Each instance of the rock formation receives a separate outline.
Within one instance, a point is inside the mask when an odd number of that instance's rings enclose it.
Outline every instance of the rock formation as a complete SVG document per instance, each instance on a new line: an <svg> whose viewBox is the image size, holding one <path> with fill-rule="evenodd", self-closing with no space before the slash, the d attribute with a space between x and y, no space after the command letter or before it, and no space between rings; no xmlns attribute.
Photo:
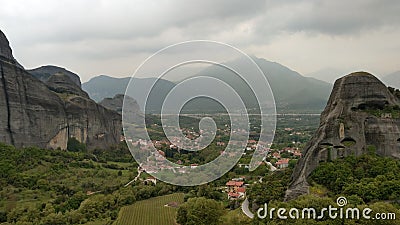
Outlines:
<svg viewBox="0 0 400 225"><path fill-rule="evenodd" d="M69 77L72 81L74 83L81 88L81 84L80 77L76 74L63 68L55 66L49 65L45 66L43 66L30 70L26 70L35 77L42 81L46 83L51 76L57 74L63 74Z"/></svg>
<svg viewBox="0 0 400 225"><path fill-rule="evenodd" d="M320 162L329 161L341 157L352 155L359 155L371 151L375 151L378 155L396 158L400 158L400 100L392 94L384 84L372 75L364 72L356 72L338 79L335 83L327 105L321 116L320 125L316 133L306 146L303 152L303 156L297 164L294 170L291 183L286 193L286 200L293 199L300 195L308 193L309 185L307 179Z"/></svg>
<svg viewBox="0 0 400 225"><path fill-rule="evenodd" d="M135 99L131 98L130 96L126 96L122 94L118 94L111 98L106 98L102 100L102 101L98 103L106 108L107 108L117 112L121 115L122 115L122 108L124 104L128 107L126 108L125 112L126 112L125 118L127 122L139 124L137 123L141 122L144 118L144 116L140 109L140 107Z"/></svg>
<svg viewBox="0 0 400 225"><path fill-rule="evenodd" d="M31 146L35 146L43 148L57 148L66 149L69 138L74 137L81 142L86 143L89 148L99 147L102 148L118 143L120 139L121 129L121 117L120 115L97 104L93 100L89 99L87 94L80 89L80 85L62 72L50 75L43 82L33 76L21 67L12 55L12 51L4 34L0 30L0 142L12 144L18 147Z"/></svg>

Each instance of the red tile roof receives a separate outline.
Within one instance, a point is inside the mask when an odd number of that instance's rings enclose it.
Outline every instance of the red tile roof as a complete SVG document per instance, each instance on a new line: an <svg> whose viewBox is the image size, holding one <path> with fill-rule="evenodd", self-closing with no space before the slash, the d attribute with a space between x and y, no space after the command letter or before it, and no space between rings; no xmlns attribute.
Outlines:
<svg viewBox="0 0 400 225"><path fill-rule="evenodd" d="M237 189L237 192L240 193L245 193L246 191L247 190L243 187L241 187Z"/></svg>
<svg viewBox="0 0 400 225"><path fill-rule="evenodd" d="M229 197L239 197L239 194L238 193L230 192L228 194Z"/></svg>
<svg viewBox="0 0 400 225"><path fill-rule="evenodd" d="M289 159L288 158L284 158L279 160L278 161L276 164L276 165L287 164L289 163Z"/></svg>
<svg viewBox="0 0 400 225"><path fill-rule="evenodd" d="M235 186L239 187L243 186L244 182L238 181L230 181L226 183L226 186Z"/></svg>

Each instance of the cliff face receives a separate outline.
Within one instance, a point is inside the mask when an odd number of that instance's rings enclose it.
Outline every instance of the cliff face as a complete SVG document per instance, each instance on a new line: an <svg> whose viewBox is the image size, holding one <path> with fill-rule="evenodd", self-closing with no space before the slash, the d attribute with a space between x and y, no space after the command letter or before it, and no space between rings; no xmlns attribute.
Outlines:
<svg viewBox="0 0 400 225"><path fill-rule="evenodd" d="M1 57L6 60L10 60L13 61L14 59L12 53L12 51L9 45L9 43L6 37L3 32L0 31L0 57Z"/></svg>
<svg viewBox="0 0 400 225"><path fill-rule="evenodd" d="M321 162L333 160L339 157L345 157L353 154L358 155L366 153L370 150L375 150L378 155L391 157L400 158L400 121L399 116L400 110L400 100L392 94L384 84L372 75L364 72L357 72L338 79L335 84L327 105L321 116L320 125L316 133L306 146L303 152L303 156L296 166L292 177L292 181L286 193L286 200L292 199L300 195L308 193L309 186L307 179L312 172Z"/></svg>
<svg viewBox="0 0 400 225"><path fill-rule="evenodd" d="M87 144L89 148L99 147L104 148L119 142L121 130L121 116L116 113L97 104L92 100L88 98L87 94L81 90L79 86L67 76L58 74L52 75L47 79L45 84L30 74L19 65L13 57L12 51L4 34L0 31L0 141L1 142L12 144L18 147L31 146L35 146L43 148L57 148L66 149L67 143L69 137L75 137L80 141Z"/></svg>

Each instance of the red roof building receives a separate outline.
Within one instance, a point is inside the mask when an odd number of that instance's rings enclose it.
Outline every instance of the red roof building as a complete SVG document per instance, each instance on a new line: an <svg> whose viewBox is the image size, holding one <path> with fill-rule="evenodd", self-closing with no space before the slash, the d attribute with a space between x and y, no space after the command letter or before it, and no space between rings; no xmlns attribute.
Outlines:
<svg viewBox="0 0 400 225"><path fill-rule="evenodd" d="M287 168L289 163L289 159L288 158L284 158L279 160L278 161L276 164L277 167L281 169L283 168Z"/></svg>

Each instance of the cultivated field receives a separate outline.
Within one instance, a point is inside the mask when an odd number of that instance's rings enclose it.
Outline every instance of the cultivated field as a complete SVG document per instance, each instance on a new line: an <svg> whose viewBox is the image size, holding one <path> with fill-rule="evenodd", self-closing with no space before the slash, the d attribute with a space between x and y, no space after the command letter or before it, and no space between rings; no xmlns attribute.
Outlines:
<svg viewBox="0 0 400 225"><path fill-rule="evenodd" d="M139 201L130 206L123 207L119 213L118 218L114 224L117 225L172 225L176 224L175 221L177 209L176 207L170 207L165 205L172 202L183 203L184 193L176 193L169 195L156 197L147 200Z"/></svg>

